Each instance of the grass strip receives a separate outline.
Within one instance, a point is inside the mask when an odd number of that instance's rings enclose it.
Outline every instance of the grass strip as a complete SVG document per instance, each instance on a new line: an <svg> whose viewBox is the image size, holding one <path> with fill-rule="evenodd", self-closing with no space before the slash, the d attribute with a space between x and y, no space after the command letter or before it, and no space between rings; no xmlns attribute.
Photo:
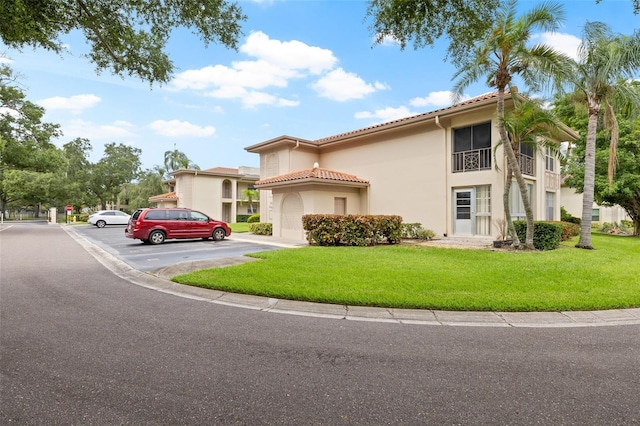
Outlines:
<svg viewBox="0 0 640 426"><path fill-rule="evenodd" d="M593 243L597 250L574 249L575 240L567 242L557 250L541 252L514 252L427 247L410 244L368 247L309 247L261 252L250 255L264 260L231 267L202 270L174 277L175 282L218 290L286 299L350 305L447 310L500 311L540 311L591 310L640 307L640 238L593 234Z"/></svg>

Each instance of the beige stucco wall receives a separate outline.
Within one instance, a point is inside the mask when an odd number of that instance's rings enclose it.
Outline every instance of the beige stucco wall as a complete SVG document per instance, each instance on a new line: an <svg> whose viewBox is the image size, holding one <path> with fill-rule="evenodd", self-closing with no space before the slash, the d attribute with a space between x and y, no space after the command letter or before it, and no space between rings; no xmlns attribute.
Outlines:
<svg viewBox="0 0 640 426"><path fill-rule="evenodd" d="M396 214L403 217L404 222L418 222L438 235L454 235L454 190L486 186L491 187L491 224L489 234L495 236L494 222L504 217L504 209L502 199L506 166L502 146L492 150L492 168L487 170L453 173L453 129L488 122L492 122L492 146L497 147L500 139L495 120L495 104L477 110L461 113L436 123L432 121L406 128L380 133L358 135L360 140L323 146L317 156L313 150L293 149L293 145L280 146L271 151L261 153L261 178L272 177L276 174L266 174L265 155L276 153L279 160L279 175L312 167L313 162L317 161L320 167L350 174L369 181L370 185L366 192L360 191L358 213L379 214ZM272 191L261 191L261 213L263 222L271 222L274 226L274 235L278 235L278 223L282 215L282 201L288 193L297 192L303 201L305 213L333 213L333 200L340 192L334 187L304 189L294 185L284 189L276 189ZM554 219L559 221L561 201L559 185L559 175L545 173L545 156L538 152L535 165L535 177L525 176L525 180L534 186L533 201L534 217L537 221L546 219L546 192L554 193ZM349 210L354 206L355 198L348 198L347 205ZM560 164L556 158L555 171L559 170Z"/></svg>
<svg viewBox="0 0 640 426"><path fill-rule="evenodd" d="M216 219L223 219L227 210L230 222L235 222L237 214L248 214L248 202L242 202L243 196L242 191L253 186L253 181L243 180L239 177L229 176L218 176L206 174L200 174L182 173L176 177L175 190L178 197L177 207L191 208L199 210ZM231 193L231 198L223 198L224 193L223 186L225 181L230 181ZM252 204L256 207L260 204L260 200L253 200ZM165 205L158 204L158 208Z"/></svg>
<svg viewBox="0 0 640 426"><path fill-rule="evenodd" d="M334 201L336 197L346 198L346 202L347 214L363 214L362 205L366 203L367 193L367 189L351 188L334 185L310 184L292 187L282 188L277 188L272 191L273 197L273 216L279 219L272 221L273 231L273 235L283 238L299 240L304 239L304 232L300 223L300 229L296 230L284 229L282 218L283 210L283 202L286 196L290 194L297 194L300 198L303 208L300 217L300 222L303 214L334 214Z"/></svg>
<svg viewBox="0 0 640 426"><path fill-rule="evenodd" d="M582 205L583 193L575 193L575 189L567 187L562 187L561 192L561 204L569 214L580 219L582 216ZM631 219L623 208L617 205L611 206L599 206L596 202L592 205L594 209L599 209L599 219L596 223L618 223L622 220L631 220Z"/></svg>
<svg viewBox="0 0 640 426"><path fill-rule="evenodd" d="M374 136L359 144L323 152L319 162L322 167L352 174L370 182L368 205L362 213L401 215L405 222L419 222L438 233L444 232L445 210L442 205L446 190L441 183L446 170L445 151L443 140L444 132L432 126L422 127L395 134L393 139L383 136Z"/></svg>

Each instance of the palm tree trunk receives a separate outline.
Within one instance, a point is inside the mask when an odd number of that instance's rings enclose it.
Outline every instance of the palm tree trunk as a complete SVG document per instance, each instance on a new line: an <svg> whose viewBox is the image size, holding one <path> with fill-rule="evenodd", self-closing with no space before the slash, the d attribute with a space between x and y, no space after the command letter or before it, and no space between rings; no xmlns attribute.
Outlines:
<svg viewBox="0 0 640 426"><path fill-rule="evenodd" d="M593 249L591 238L591 233L592 213L594 198L595 172L596 134L599 109L599 105L592 105L590 100L588 129L586 142L585 155L584 187L583 190L583 205L580 237L576 247L587 249Z"/></svg>
<svg viewBox="0 0 640 426"><path fill-rule="evenodd" d="M507 165L513 172L516 178L520 191L527 218L527 227L525 243L525 248L534 250L533 241L533 216L525 181L523 177L513 148L504 125L504 88L498 88L497 112L499 121L499 131L507 157ZM516 245L514 239L514 247L519 248Z"/></svg>
<svg viewBox="0 0 640 426"><path fill-rule="evenodd" d="M503 202L505 218L507 222L508 233L511 237L513 242L513 246L517 248L521 244L514 225L511 215L509 201L510 191L512 180L513 172L509 166L507 166L507 171L505 181L505 186L503 194Z"/></svg>

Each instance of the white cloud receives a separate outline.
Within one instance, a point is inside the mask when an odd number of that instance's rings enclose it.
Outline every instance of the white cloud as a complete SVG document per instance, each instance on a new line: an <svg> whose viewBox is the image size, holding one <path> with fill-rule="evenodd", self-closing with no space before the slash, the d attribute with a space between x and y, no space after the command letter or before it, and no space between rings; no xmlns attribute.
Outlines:
<svg viewBox="0 0 640 426"><path fill-rule="evenodd" d="M337 59L330 50L308 45L296 40L285 42L270 39L267 35L262 32L258 31L251 34L245 43L240 49L240 51L249 55L265 61L278 67L290 70L307 70L313 74L319 74L334 67L337 62Z"/></svg>
<svg viewBox="0 0 640 426"><path fill-rule="evenodd" d="M534 36L533 39L550 46L574 59L577 59L577 52L582 40L575 36L569 34L554 32L545 32Z"/></svg>
<svg viewBox="0 0 640 426"><path fill-rule="evenodd" d="M176 75L172 83L173 89L207 91L206 95L216 98L229 99L239 99L245 107L253 107L257 105L296 106L300 103L264 92L270 88L286 88L291 80L304 78L310 75L320 74L333 68L338 61L330 50L308 45L296 40L284 42L270 39L267 35L261 32L253 32L239 50L256 60L233 61L230 66L221 65L209 66L199 69L187 70Z"/></svg>
<svg viewBox="0 0 640 426"><path fill-rule="evenodd" d="M165 121L167 120L156 120L148 125L148 127L155 131L158 135L170 137L206 137L214 135L216 131L215 127L211 126L198 126L185 121L173 120Z"/></svg>
<svg viewBox="0 0 640 426"><path fill-rule="evenodd" d="M101 98L92 94L84 94L80 95L76 95L69 97L54 97L43 99L36 102L38 104L48 110L67 110L74 114L78 114L87 109L92 107L101 101Z"/></svg>
<svg viewBox="0 0 640 426"><path fill-rule="evenodd" d="M360 99L378 90L386 88L387 87L377 82L373 85L366 82L354 73L345 72L341 67L326 74L315 83L310 86L322 97L341 102L353 99Z"/></svg>
<svg viewBox="0 0 640 426"><path fill-rule="evenodd" d="M387 122L399 119L409 117L420 113L413 112L404 106L400 107L396 108L389 107L382 109L377 110L373 112L364 111L356 113L354 117L358 119L373 119L376 123L380 123Z"/></svg>
<svg viewBox="0 0 640 426"><path fill-rule="evenodd" d="M452 104L452 99L453 93L450 91L438 91L429 93L426 97L417 97L410 100L409 104L414 107L441 107L448 106Z"/></svg>
<svg viewBox="0 0 640 426"><path fill-rule="evenodd" d="M7 57L0 56L0 64L10 64L14 61L9 58L5 58Z"/></svg>
<svg viewBox="0 0 640 426"><path fill-rule="evenodd" d="M126 121L116 121L110 124L98 124L88 121L78 119L70 121L68 124L62 126L62 130L66 139L73 139L79 137L91 140L98 139L107 139L110 141L119 141L125 138L132 138L137 136L134 131L135 127L130 123Z"/></svg>

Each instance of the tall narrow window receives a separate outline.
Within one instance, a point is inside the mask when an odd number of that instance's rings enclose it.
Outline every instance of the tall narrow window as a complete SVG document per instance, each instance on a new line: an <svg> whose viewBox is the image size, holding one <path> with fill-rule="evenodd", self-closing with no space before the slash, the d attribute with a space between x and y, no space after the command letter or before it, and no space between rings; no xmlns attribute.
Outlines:
<svg viewBox="0 0 640 426"><path fill-rule="evenodd" d="M490 184L485 186L478 186L475 188L476 200L476 235L491 235L491 188Z"/></svg>
<svg viewBox="0 0 640 426"><path fill-rule="evenodd" d="M517 183L513 180L510 190L510 205L509 203L511 215L513 220L526 220L526 214L524 206ZM531 207L533 208L533 185L527 182L526 186Z"/></svg>
<svg viewBox="0 0 640 426"><path fill-rule="evenodd" d="M553 172L555 168L555 157L550 147L546 147L546 157L545 155L546 161L546 171L548 171Z"/></svg>
<svg viewBox="0 0 640 426"><path fill-rule="evenodd" d="M555 197L555 193L551 192L546 192L546 220L551 221L555 220L554 219L555 202L554 204Z"/></svg>
<svg viewBox="0 0 640 426"><path fill-rule="evenodd" d="M272 153L267 156L266 161L266 170L267 176L265 177L270 177L277 176L279 173L279 159L278 154L274 153Z"/></svg>
<svg viewBox="0 0 640 426"><path fill-rule="evenodd" d="M346 214L346 202L347 202L346 198L339 197L335 197L334 200L334 214L337 214L342 215Z"/></svg>
<svg viewBox="0 0 640 426"><path fill-rule="evenodd" d="M534 164L535 156L535 152L534 147L524 144L520 144L519 154L518 159L519 165L522 173L531 176L535 176L535 162Z"/></svg>
<svg viewBox="0 0 640 426"><path fill-rule="evenodd" d="M455 129L453 132L453 172L464 172L491 169L491 122L473 126Z"/></svg>

